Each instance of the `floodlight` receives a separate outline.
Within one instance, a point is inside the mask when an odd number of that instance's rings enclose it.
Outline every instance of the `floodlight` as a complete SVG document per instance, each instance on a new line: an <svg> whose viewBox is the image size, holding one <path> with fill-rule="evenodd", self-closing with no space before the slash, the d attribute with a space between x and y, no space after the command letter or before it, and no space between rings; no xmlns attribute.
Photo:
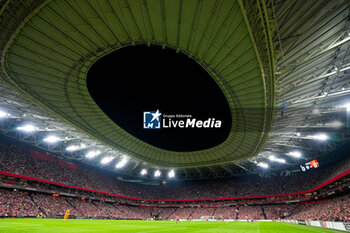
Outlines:
<svg viewBox="0 0 350 233"><path fill-rule="evenodd" d="M314 135L309 135L308 138L317 140L324 141L328 139L328 136L325 134L318 134Z"/></svg>
<svg viewBox="0 0 350 233"><path fill-rule="evenodd" d="M338 108L346 108L344 109L348 112L350 112L350 102L344 102L346 103L336 106ZM345 91L343 92L347 92L349 91Z"/></svg>
<svg viewBox="0 0 350 233"><path fill-rule="evenodd" d="M297 158L300 158L302 156L300 152L298 151L290 151L292 152L288 152L287 155Z"/></svg>
<svg viewBox="0 0 350 233"><path fill-rule="evenodd" d="M93 158L99 155L100 153L101 155L101 152L97 150L98 151L89 151L86 155L87 158Z"/></svg>
<svg viewBox="0 0 350 233"><path fill-rule="evenodd" d="M107 164L112 161L114 157L110 156L106 156L108 157L104 157L101 161L102 164Z"/></svg>
<svg viewBox="0 0 350 233"><path fill-rule="evenodd" d="M331 122L329 125L332 127L338 128L342 126L343 124L339 121L333 121L335 122Z"/></svg>
<svg viewBox="0 0 350 233"><path fill-rule="evenodd" d="M7 113L7 112L0 110L0 118L4 118L9 116L10 114Z"/></svg>
<svg viewBox="0 0 350 233"><path fill-rule="evenodd" d="M82 143L83 144L77 145L72 145L67 147L66 150L69 151L75 151L80 150L86 148L86 145Z"/></svg>
<svg viewBox="0 0 350 233"><path fill-rule="evenodd" d="M269 157L269 160L281 163L285 163L286 162L285 159L281 159L276 157L272 155Z"/></svg>
<svg viewBox="0 0 350 233"><path fill-rule="evenodd" d="M268 164L263 162L260 162L256 165L264 168L268 168L270 166Z"/></svg>
<svg viewBox="0 0 350 233"><path fill-rule="evenodd" d="M54 143L62 139L59 138L59 137L52 135L47 137L43 140L46 142L50 143Z"/></svg>
<svg viewBox="0 0 350 233"><path fill-rule="evenodd" d="M156 170L154 174L155 177L159 177L161 174L162 173L158 170Z"/></svg>
<svg viewBox="0 0 350 233"><path fill-rule="evenodd" d="M175 174L174 170L171 170L168 174L169 178L174 178L175 176Z"/></svg>
<svg viewBox="0 0 350 233"><path fill-rule="evenodd" d="M346 108L347 111L350 111L350 103L347 103L342 106L342 107Z"/></svg>
<svg viewBox="0 0 350 233"><path fill-rule="evenodd" d="M281 163L286 163L286 160L284 159L276 158L275 161Z"/></svg>
<svg viewBox="0 0 350 233"><path fill-rule="evenodd" d="M142 169L141 171L141 175L146 175L147 174L147 170L146 169Z"/></svg>
<svg viewBox="0 0 350 233"><path fill-rule="evenodd" d="M128 161L127 158L124 158L116 164L116 168L121 168L121 167L125 166L125 165L127 162Z"/></svg>
<svg viewBox="0 0 350 233"><path fill-rule="evenodd" d="M36 130L36 127L32 125L28 124L29 125L25 125L23 126L17 127L17 131L18 130L26 132L32 132Z"/></svg>

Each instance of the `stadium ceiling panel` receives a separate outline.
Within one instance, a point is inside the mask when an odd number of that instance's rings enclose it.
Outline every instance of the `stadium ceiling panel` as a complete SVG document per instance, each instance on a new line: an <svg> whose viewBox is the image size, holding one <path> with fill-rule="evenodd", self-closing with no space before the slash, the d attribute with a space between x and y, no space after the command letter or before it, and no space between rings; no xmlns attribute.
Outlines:
<svg viewBox="0 0 350 233"><path fill-rule="evenodd" d="M349 22L350 6L349 1L286 1L273 4L273 0L268 3L269 14L274 21L271 26L276 56L276 111L272 128L264 150L280 153L289 151L293 148L308 151L309 157L317 157L332 149L325 144L320 145L309 140L303 140L310 134L321 132L329 132L333 143L338 140L338 143L344 143L343 138L335 133L344 133L348 139L348 121L345 108L339 108L349 102L350 84L349 74L350 64L349 48L350 36ZM345 128L336 132L330 128L329 124L340 120ZM338 114L346 117L342 121ZM281 114L281 109L285 109L284 114Z"/></svg>
<svg viewBox="0 0 350 233"><path fill-rule="evenodd" d="M350 6L348 1L317 0L273 1L192 0L136 1L119 0L83 1L0 0L0 38L1 64L0 75L2 82L12 90L0 84L0 108L8 109L13 114L6 124L2 120L0 129L3 134L28 142L65 158L82 160L83 152L69 153L64 149L71 143L84 143L92 148L113 154L118 158L125 154L129 156L130 160L123 171L128 176L138 176L141 168L176 167L176 176L182 179L200 179L233 176L262 171L255 166L259 162L265 162L272 155L288 158L287 153L294 150L301 151L304 159L317 158L349 141L349 129L344 114L344 108L336 108L350 101L350 58L349 54L350 34L349 24ZM195 152L176 152L163 150L145 143L125 132L102 112L88 93L85 80L89 68L96 60L119 48L138 44L154 44L172 48L189 56L199 63L216 80L229 102L233 122L231 132L227 140L217 147ZM18 122L35 122L41 130L29 135L12 130ZM42 144L41 139L51 131L62 136L62 143L50 146ZM326 133L332 139L317 144L309 137L320 132ZM286 169L300 162L289 159L284 165ZM281 169L281 165L270 163L270 170ZM346 127L334 127L330 123L338 121Z"/></svg>
<svg viewBox="0 0 350 233"><path fill-rule="evenodd" d="M257 154L264 144L272 121L274 90L274 65L272 43L267 21L267 12L264 2L218 1L182 1L178 0L166 1L63 1L46 1L36 7L30 15L22 15L24 22L15 27L8 28L12 34L3 48L2 59L3 80L26 97L57 117L98 140L130 156L161 167L183 167L204 166L231 162L251 157ZM98 106L89 94L86 83L86 77L90 66L97 60L107 54L120 48L137 44L153 44L169 47L186 54L198 62L216 81L225 95L231 108L232 126L229 136L223 143L210 149L190 152L178 152L161 149L144 142L126 132L111 120ZM12 1L7 7L15 7Z"/></svg>

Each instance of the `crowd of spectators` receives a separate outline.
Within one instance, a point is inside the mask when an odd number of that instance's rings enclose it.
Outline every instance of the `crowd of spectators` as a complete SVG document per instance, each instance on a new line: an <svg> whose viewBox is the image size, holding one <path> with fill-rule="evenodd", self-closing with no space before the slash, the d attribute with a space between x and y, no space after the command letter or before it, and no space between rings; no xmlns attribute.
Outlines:
<svg viewBox="0 0 350 233"><path fill-rule="evenodd" d="M0 195L0 216L38 216L40 211L26 193L19 192L15 191L16 192L5 190L1 190Z"/></svg>
<svg viewBox="0 0 350 233"><path fill-rule="evenodd" d="M342 196L326 200L325 201L311 202L300 204L295 208L294 214L288 217L289 219L308 220L312 220L335 221L350 221L350 195Z"/></svg>
<svg viewBox="0 0 350 233"><path fill-rule="evenodd" d="M310 189L328 180L350 168L350 158L328 169L317 169L306 173L297 173L287 176L272 175L268 177L249 176L228 180L202 181L182 183L149 187L145 185L131 184L116 180L109 176L85 167L77 167L73 169L58 163L32 156L24 147L0 142L0 171L24 175L107 192L135 197L153 199L187 199L227 197L291 193ZM258 200L245 201L241 200L239 205L228 206L230 201L219 203L212 202L202 202L197 206L189 206L173 207L169 203L167 208L146 207L126 205L110 196L111 201L107 201L65 197L55 197L45 194L23 192L19 190L10 191L4 188L0 193L0 216L39 216L41 211L45 217L52 217L63 216L68 208L72 216L80 218L146 219L150 218L155 215L162 219L198 219L204 216L212 216L218 219L276 219L283 218L309 220L350 221L350 197L345 195L323 201L311 202L305 202L301 204L281 204L267 205ZM43 188L41 183L32 183L31 187ZM77 193L77 190L70 189L69 193ZM333 190L341 187L333 185Z"/></svg>
<svg viewBox="0 0 350 233"><path fill-rule="evenodd" d="M299 206L295 205L281 204L283 205L264 205L263 207L266 218L269 219L274 220L287 217L294 213L296 208Z"/></svg>
<svg viewBox="0 0 350 233"><path fill-rule="evenodd" d="M57 198L47 195L43 194L40 194L36 195L32 195L32 199L39 209L44 211L47 217L61 216L64 215L67 209L71 209L71 205L67 202L65 198ZM71 214L73 215L77 215L77 211L73 208Z"/></svg>
<svg viewBox="0 0 350 233"><path fill-rule="evenodd" d="M44 217L57 218L62 218L67 209L70 209L70 215L76 218L98 218L121 219L150 219L154 216L158 216L160 220L181 219L202 219L210 216L213 218L222 220L229 219L286 219L309 220L340 221L350 221L350 198L349 194L338 197L316 201L312 201L295 204L261 205L242 205L207 207L199 206L185 207L154 207L127 205L122 205L117 202L98 201L79 198L74 198L26 192L15 190L0 189L0 216L6 217L25 216L34 216L39 217L42 212Z"/></svg>
<svg viewBox="0 0 350 233"><path fill-rule="evenodd" d="M260 206L244 206L239 208L239 218L242 219L264 219L263 213L262 211L262 207Z"/></svg>
<svg viewBox="0 0 350 233"><path fill-rule="evenodd" d="M3 142L0 142L0 171L4 171L63 183L112 193L135 197L150 199L187 199L250 196L291 193L311 189L346 170L350 169L350 158L337 165L325 170L321 168L306 172L293 173L288 176L281 176L277 174L273 174L268 177L260 177L255 175L226 180L202 181L162 185L150 187L146 185L125 183L112 178L112 177L84 167L73 169L63 166L61 164L39 159L33 156L23 147Z"/></svg>
<svg viewBox="0 0 350 233"><path fill-rule="evenodd" d="M221 218L226 219L235 219L239 218L239 209L236 207L230 207L224 206L222 207L216 208L215 215L219 220ZM244 208L243 206L242 208Z"/></svg>

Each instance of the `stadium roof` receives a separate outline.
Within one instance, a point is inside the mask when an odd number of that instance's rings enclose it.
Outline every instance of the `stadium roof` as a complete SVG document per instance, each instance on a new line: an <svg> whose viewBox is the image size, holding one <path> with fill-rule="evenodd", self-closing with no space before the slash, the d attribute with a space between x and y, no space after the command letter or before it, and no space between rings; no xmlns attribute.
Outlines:
<svg viewBox="0 0 350 233"><path fill-rule="evenodd" d="M1 106L12 114L7 124L2 126L3 134L29 141L54 153L72 159L85 159L82 150L76 153L68 152L63 149L69 144L86 144L84 151L89 149L100 150L118 160L128 156L128 169L123 169L126 174L136 176L143 167L177 168L177 175L185 179L227 176L258 172L256 164L272 155L287 158L287 153L297 149L303 153L305 158L316 158L348 141L349 133L347 127L333 127L330 123L337 121L346 126L346 109L335 107L344 105L348 100L342 98L350 93L349 76L350 63L349 54L349 3L345 1L224 1L114 1L110 0L96 1L11 1L1 0L0 4L1 58L1 81L13 90L1 85ZM138 44L154 44L172 48L193 58L215 79L225 95L231 108L232 122L231 133L225 142L210 149L191 152L177 152L164 150L148 144L130 135L108 118L96 104L87 90L86 76L90 66L101 57L120 48ZM20 122L32 122L41 127L36 133L23 135L12 128ZM44 145L40 139L49 132L56 132L62 142L55 145ZM311 136L326 132L331 140L316 144ZM299 162L291 160L286 165L292 165ZM255 109L253 113L246 109Z"/></svg>

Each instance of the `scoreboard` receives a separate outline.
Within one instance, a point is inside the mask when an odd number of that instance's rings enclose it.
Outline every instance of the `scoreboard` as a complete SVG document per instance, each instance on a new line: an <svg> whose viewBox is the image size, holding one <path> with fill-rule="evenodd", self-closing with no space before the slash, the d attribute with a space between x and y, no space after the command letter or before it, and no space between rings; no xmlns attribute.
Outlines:
<svg viewBox="0 0 350 233"><path fill-rule="evenodd" d="M313 168L318 168L319 166L319 164L317 160L313 160L309 162L308 162L303 165L300 165L300 167L302 171L306 171Z"/></svg>

